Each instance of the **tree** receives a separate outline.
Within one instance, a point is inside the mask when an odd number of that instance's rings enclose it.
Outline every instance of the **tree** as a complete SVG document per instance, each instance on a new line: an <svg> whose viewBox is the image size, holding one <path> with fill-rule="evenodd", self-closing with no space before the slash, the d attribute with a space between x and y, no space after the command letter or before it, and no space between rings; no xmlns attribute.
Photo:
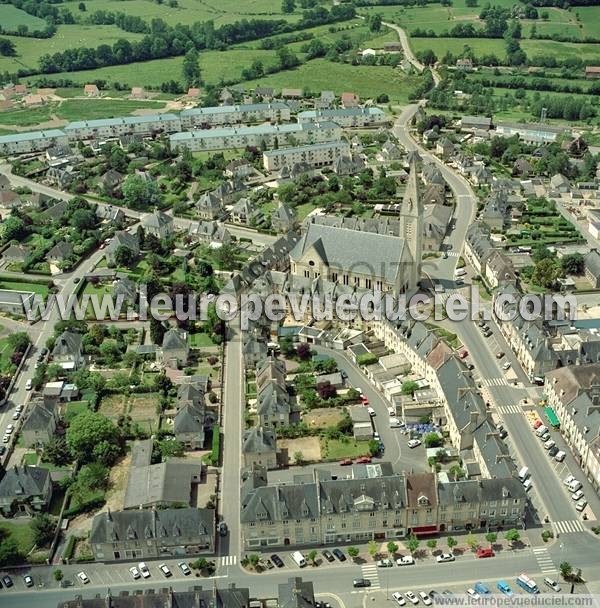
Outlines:
<svg viewBox="0 0 600 608"><path fill-rule="evenodd" d="M459 464L455 464L450 467L449 471L448 471L455 481L456 481L464 477L465 473L461 466Z"/></svg>
<svg viewBox="0 0 600 608"><path fill-rule="evenodd" d="M511 543L515 543L519 541L520 539L520 534L517 529L512 528L514 529L509 529L505 534L505 539L509 541Z"/></svg>
<svg viewBox="0 0 600 608"><path fill-rule="evenodd" d="M368 543L368 551L369 555L373 558L378 554L379 548L377 542L371 539Z"/></svg>
<svg viewBox="0 0 600 608"><path fill-rule="evenodd" d="M409 538L407 542L407 547L411 555L415 553L420 545L420 541L413 533Z"/></svg>
<svg viewBox="0 0 600 608"><path fill-rule="evenodd" d="M378 14L374 14L369 18L368 22L370 31L374 32L378 32L381 30L382 24L382 18L381 14L376 13Z"/></svg>
<svg viewBox="0 0 600 608"><path fill-rule="evenodd" d="M426 447L429 448L438 447L443 445L443 440L437 433L433 432L432 433L428 433L424 436L423 441Z"/></svg>
<svg viewBox="0 0 600 608"><path fill-rule="evenodd" d="M57 569L53 571L53 577L55 581L60 582L63 578L63 573L61 569Z"/></svg>
<svg viewBox="0 0 600 608"><path fill-rule="evenodd" d="M25 236L25 225L22 219L11 214L0 226L0 231L2 242L6 243L14 239L18 240Z"/></svg>
<svg viewBox="0 0 600 608"><path fill-rule="evenodd" d="M435 549L437 545L437 540L435 539L428 539L426 543L427 547L432 551L435 550Z"/></svg>
<svg viewBox="0 0 600 608"><path fill-rule="evenodd" d="M16 55L16 50L14 44L10 39L6 38L0 38L0 56L6 56L10 57Z"/></svg>
<svg viewBox="0 0 600 608"><path fill-rule="evenodd" d="M447 545L451 553L453 552L454 547L456 547L458 543L453 537L449 536L446 541L447 543Z"/></svg>
<svg viewBox="0 0 600 608"><path fill-rule="evenodd" d="M173 388L173 383L171 379L164 373L160 373L155 377L153 382L153 386L156 391L161 393L164 397L168 396L169 391Z"/></svg>
<svg viewBox="0 0 600 608"><path fill-rule="evenodd" d="M130 208L138 210L147 210L157 205L160 201L160 193L158 185L154 180L147 180L136 174L127 177L122 186L122 191L125 202Z"/></svg>
<svg viewBox="0 0 600 608"><path fill-rule="evenodd" d="M472 550L476 548L478 546L478 542L476 537L470 531L466 538L466 543L468 547Z"/></svg>
<svg viewBox="0 0 600 608"><path fill-rule="evenodd" d="M150 338L153 343L158 345L162 345L163 338L166 331L164 326L162 322L152 317L150 320Z"/></svg>
<svg viewBox="0 0 600 608"><path fill-rule="evenodd" d="M298 450L294 452L293 457L295 464L300 465L304 464L304 457L303 452Z"/></svg>
<svg viewBox="0 0 600 608"><path fill-rule="evenodd" d="M387 548L388 552L391 556L394 556L397 552L399 548L397 544L393 541L389 541L387 544Z"/></svg>
<svg viewBox="0 0 600 608"><path fill-rule="evenodd" d="M190 564L191 568L199 570L203 573L210 576L214 573L215 569L215 563L204 558L199 558ZM257 565L261 557L257 556L256 565Z"/></svg>
<svg viewBox="0 0 600 608"><path fill-rule="evenodd" d="M172 440L165 440L158 442L158 446L161 456L163 460L169 457L182 457L185 451L185 447L182 442L176 440L170 439Z"/></svg>
<svg viewBox="0 0 600 608"><path fill-rule="evenodd" d="M581 253L574 253L572 254L568 254L562 257L560 263L562 269L566 274L575 275L582 275L584 268L584 259Z"/></svg>
<svg viewBox="0 0 600 608"><path fill-rule="evenodd" d="M406 395L410 395L412 396L417 389L418 391L419 385L414 381L405 381L402 385L401 390L402 394Z"/></svg>
<svg viewBox="0 0 600 608"><path fill-rule="evenodd" d="M465 5L470 8L476 7L478 3L477 0L465 0Z"/></svg>
<svg viewBox="0 0 600 608"><path fill-rule="evenodd" d="M70 452L64 437L54 436L44 445L44 459L56 466L61 467L69 464L72 460Z"/></svg>
<svg viewBox="0 0 600 608"><path fill-rule="evenodd" d="M290 14L288 13L293 13L296 7L295 4L294 0L283 0L281 5L281 9L283 13Z"/></svg>
<svg viewBox="0 0 600 608"><path fill-rule="evenodd" d="M55 523L51 517L46 513L40 513L31 521L30 525L33 531L33 536L36 546L40 548L49 545L54 536L55 530Z"/></svg>
<svg viewBox="0 0 600 608"><path fill-rule="evenodd" d="M76 228L78 231L89 230L94 228L96 224L96 217L93 211L86 209L76 209L71 216L69 223L72 227Z"/></svg>
<svg viewBox="0 0 600 608"><path fill-rule="evenodd" d="M487 543L488 541L491 545L497 542L497 533L492 532L488 532L485 536Z"/></svg>
<svg viewBox="0 0 600 608"><path fill-rule="evenodd" d="M114 260L117 267L124 268L130 268L134 264L136 257L134 251L128 247L124 245L120 245L116 250L114 256Z"/></svg>
<svg viewBox="0 0 600 608"><path fill-rule="evenodd" d="M568 562L565 561L560 563L559 568L561 575L565 580L570 580L568 579L572 576L573 570L572 565Z"/></svg>
<svg viewBox="0 0 600 608"><path fill-rule="evenodd" d="M97 460L103 461L103 464L109 465L114 462L113 458L119 454L122 448L122 439L120 430L107 418L98 412L88 411L79 414L72 419L66 434L66 441L73 458L85 463ZM106 449L111 446L117 449L114 452Z"/></svg>
<svg viewBox="0 0 600 608"><path fill-rule="evenodd" d="M196 86L200 86L201 82L201 71L199 65L199 54L195 48L191 48L185 55L182 66L183 78L188 87Z"/></svg>
<svg viewBox="0 0 600 608"><path fill-rule="evenodd" d="M309 344L303 342L298 344L296 348L296 353L299 359L305 361L309 359L311 355L311 352Z"/></svg>
<svg viewBox="0 0 600 608"><path fill-rule="evenodd" d="M307 554L307 559L314 565L316 565L316 558L318 554L317 550L313 549Z"/></svg>
<svg viewBox="0 0 600 608"><path fill-rule="evenodd" d="M359 549L353 546L349 547L348 547L347 551L349 556L354 560L359 554Z"/></svg>
<svg viewBox="0 0 600 608"><path fill-rule="evenodd" d="M0 567L10 566L19 563L23 557L20 552L17 544L14 538L5 536L0 543Z"/></svg>

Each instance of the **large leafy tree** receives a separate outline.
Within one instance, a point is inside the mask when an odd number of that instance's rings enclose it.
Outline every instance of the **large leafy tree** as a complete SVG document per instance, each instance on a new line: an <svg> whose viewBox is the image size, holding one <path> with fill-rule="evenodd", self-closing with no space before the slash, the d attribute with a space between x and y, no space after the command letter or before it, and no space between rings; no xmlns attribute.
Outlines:
<svg viewBox="0 0 600 608"><path fill-rule="evenodd" d="M127 205L133 209L144 210L149 209L157 205L160 199L160 192L156 181L146 180L138 175L132 175L127 178L123 184L122 189L124 199Z"/></svg>
<svg viewBox="0 0 600 608"><path fill-rule="evenodd" d="M122 439L120 430L107 418L98 412L88 411L79 414L72 420L66 434L67 445L73 457L84 463L98 461L106 465L112 464L122 451Z"/></svg>

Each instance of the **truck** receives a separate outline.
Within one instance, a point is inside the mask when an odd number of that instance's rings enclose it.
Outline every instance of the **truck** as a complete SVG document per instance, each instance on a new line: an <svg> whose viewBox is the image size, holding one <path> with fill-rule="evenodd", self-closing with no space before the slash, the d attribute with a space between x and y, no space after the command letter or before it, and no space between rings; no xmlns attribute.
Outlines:
<svg viewBox="0 0 600 608"><path fill-rule="evenodd" d="M292 553L292 558L299 567L301 568L305 567L307 563L305 558L301 552L299 551L294 551L296 552Z"/></svg>

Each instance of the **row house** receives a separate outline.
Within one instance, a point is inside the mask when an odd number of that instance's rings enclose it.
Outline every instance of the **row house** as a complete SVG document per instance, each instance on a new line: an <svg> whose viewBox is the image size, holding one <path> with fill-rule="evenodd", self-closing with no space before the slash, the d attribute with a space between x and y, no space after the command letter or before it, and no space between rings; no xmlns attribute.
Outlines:
<svg viewBox="0 0 600 608"><path fill-rule="evenodd" d="M237 124L256 123L269 121L278 123L290 120L290 107L282 102L233 105L227 105L212 107L197 107L184 110L180 113L181 127L186 129L202 128Z"/></svg>
<svg viewBox="0 0 600 608"><path fill-rule="evenodd" d="M50 129L50 130L26 132L0 136L0 156L4 156L12 154L18 154L40 152L56 146L64 146L68 145L68 138L65 132L57 129Z"/></svg>
<svg viewBox="0 0 600 608"><path fill-rule="evenodd" d="M341 127L334 122L309 122L300 124L288 124L274 125L268 124L246 127L214 129L180 132L170 135L170 145L172 150L183 150L198 151L236 149L251 147L272 149L278 147L334 141L338 141L341 136Z"/></svg>
<svg viewBox="0 0 600 608"><path fill-rule="evenodd" d="M64 127L64 131L69 141L85 140L99 138L114 138L128 134L136 134L147 136L160 132L173 133L181 131L181 122L179 116L174 114L156 114L152 115L129 116L105 119L88 120L71 122Z"/></svg>

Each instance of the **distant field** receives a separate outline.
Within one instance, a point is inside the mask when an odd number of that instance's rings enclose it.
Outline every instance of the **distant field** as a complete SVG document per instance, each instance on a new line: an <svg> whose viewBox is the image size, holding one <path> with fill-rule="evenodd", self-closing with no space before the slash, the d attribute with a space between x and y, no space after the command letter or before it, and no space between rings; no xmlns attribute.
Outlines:
<svg viewBox="0 0 600 608"><path fill-rule="evenodd" d="M12 31L17 29L21 25L26 25L30 31L40 30L45 29L46 23L43 19L30 15L24 11L10 4L0 4L0 23L5 31Z"/></svg>
<svg viewBox="0 0 600 608"><path fill-rule="evenodd" d="M405 75L401 70L387 66L354 66L347 64L335 63L322 59L316 59L305 64L294 70L282 72L246 83L249 87L262 86L272 86L277 89L284 87L293 87L302 86L317 92L325 89L332 90L338 95L344 91L350 91L355 92L363 98L375 96L381 93L387 93L393 103L407 103L410 92L416 87L419 77Z"/></svg>
<svg viewBox="0 0 600 608"><path fill-rule="evenodd" d="M43 107L28 109L17 109L0 112L0 124L4 125L25 126L34 125L51 120L51 106L43 106Z"/></svg>
<svg viewBox="0 0 600 608"><path fill-rule="evenodd" d="M58 117L71 121L78 120L85 120L114 117L130 114L141 107L149 109L163 109L166 105L162 102L147 101L143 102L128 100L108 100L96 99L92 100L76 99L63 101L57 109L56 113Z"/></svg>
<svg viewBox="0 0 600 608"><path fill-rule="evenodd" d="M570 12L578 16L579 21L583 24L583 31L585 36L592 36L600 39L600 6L581 7L577 6L570 9Z"/></svg>
<svg viewBox="0 0 600 608"><path fill-rule="evenodd" d="M118 39L125 38L131 41L140 39L142 35L125 32L114 26L96 26L60 25L52 38L43 40L13 36L6 36L15 46L17 53L17 57L0 57L0 70L15 71L22 68L38 68L38 58L45 54L64 51L68 49L80 47L95 47L101 44L114 44Z"/></svg>
<svg viewBox="0 0 600 608"><path fill-rule="evenodd" d="M152 0L86 0L87 13L99 10L121 12L148 20L160 18L169 24L174 25L179 23L190 24L197 21L214 21L216 26L233 22L244 18L277 19L296 20L301 16L299 12L289 15L281 14L281 3L273 0L245 0L241 2L234 0L222 0L218 2L211 0L178 0L178 8L170 8L166 2L160 5ZM79 0L72 0L63 4L76 16L81 15L78 9Z"/></svg>

